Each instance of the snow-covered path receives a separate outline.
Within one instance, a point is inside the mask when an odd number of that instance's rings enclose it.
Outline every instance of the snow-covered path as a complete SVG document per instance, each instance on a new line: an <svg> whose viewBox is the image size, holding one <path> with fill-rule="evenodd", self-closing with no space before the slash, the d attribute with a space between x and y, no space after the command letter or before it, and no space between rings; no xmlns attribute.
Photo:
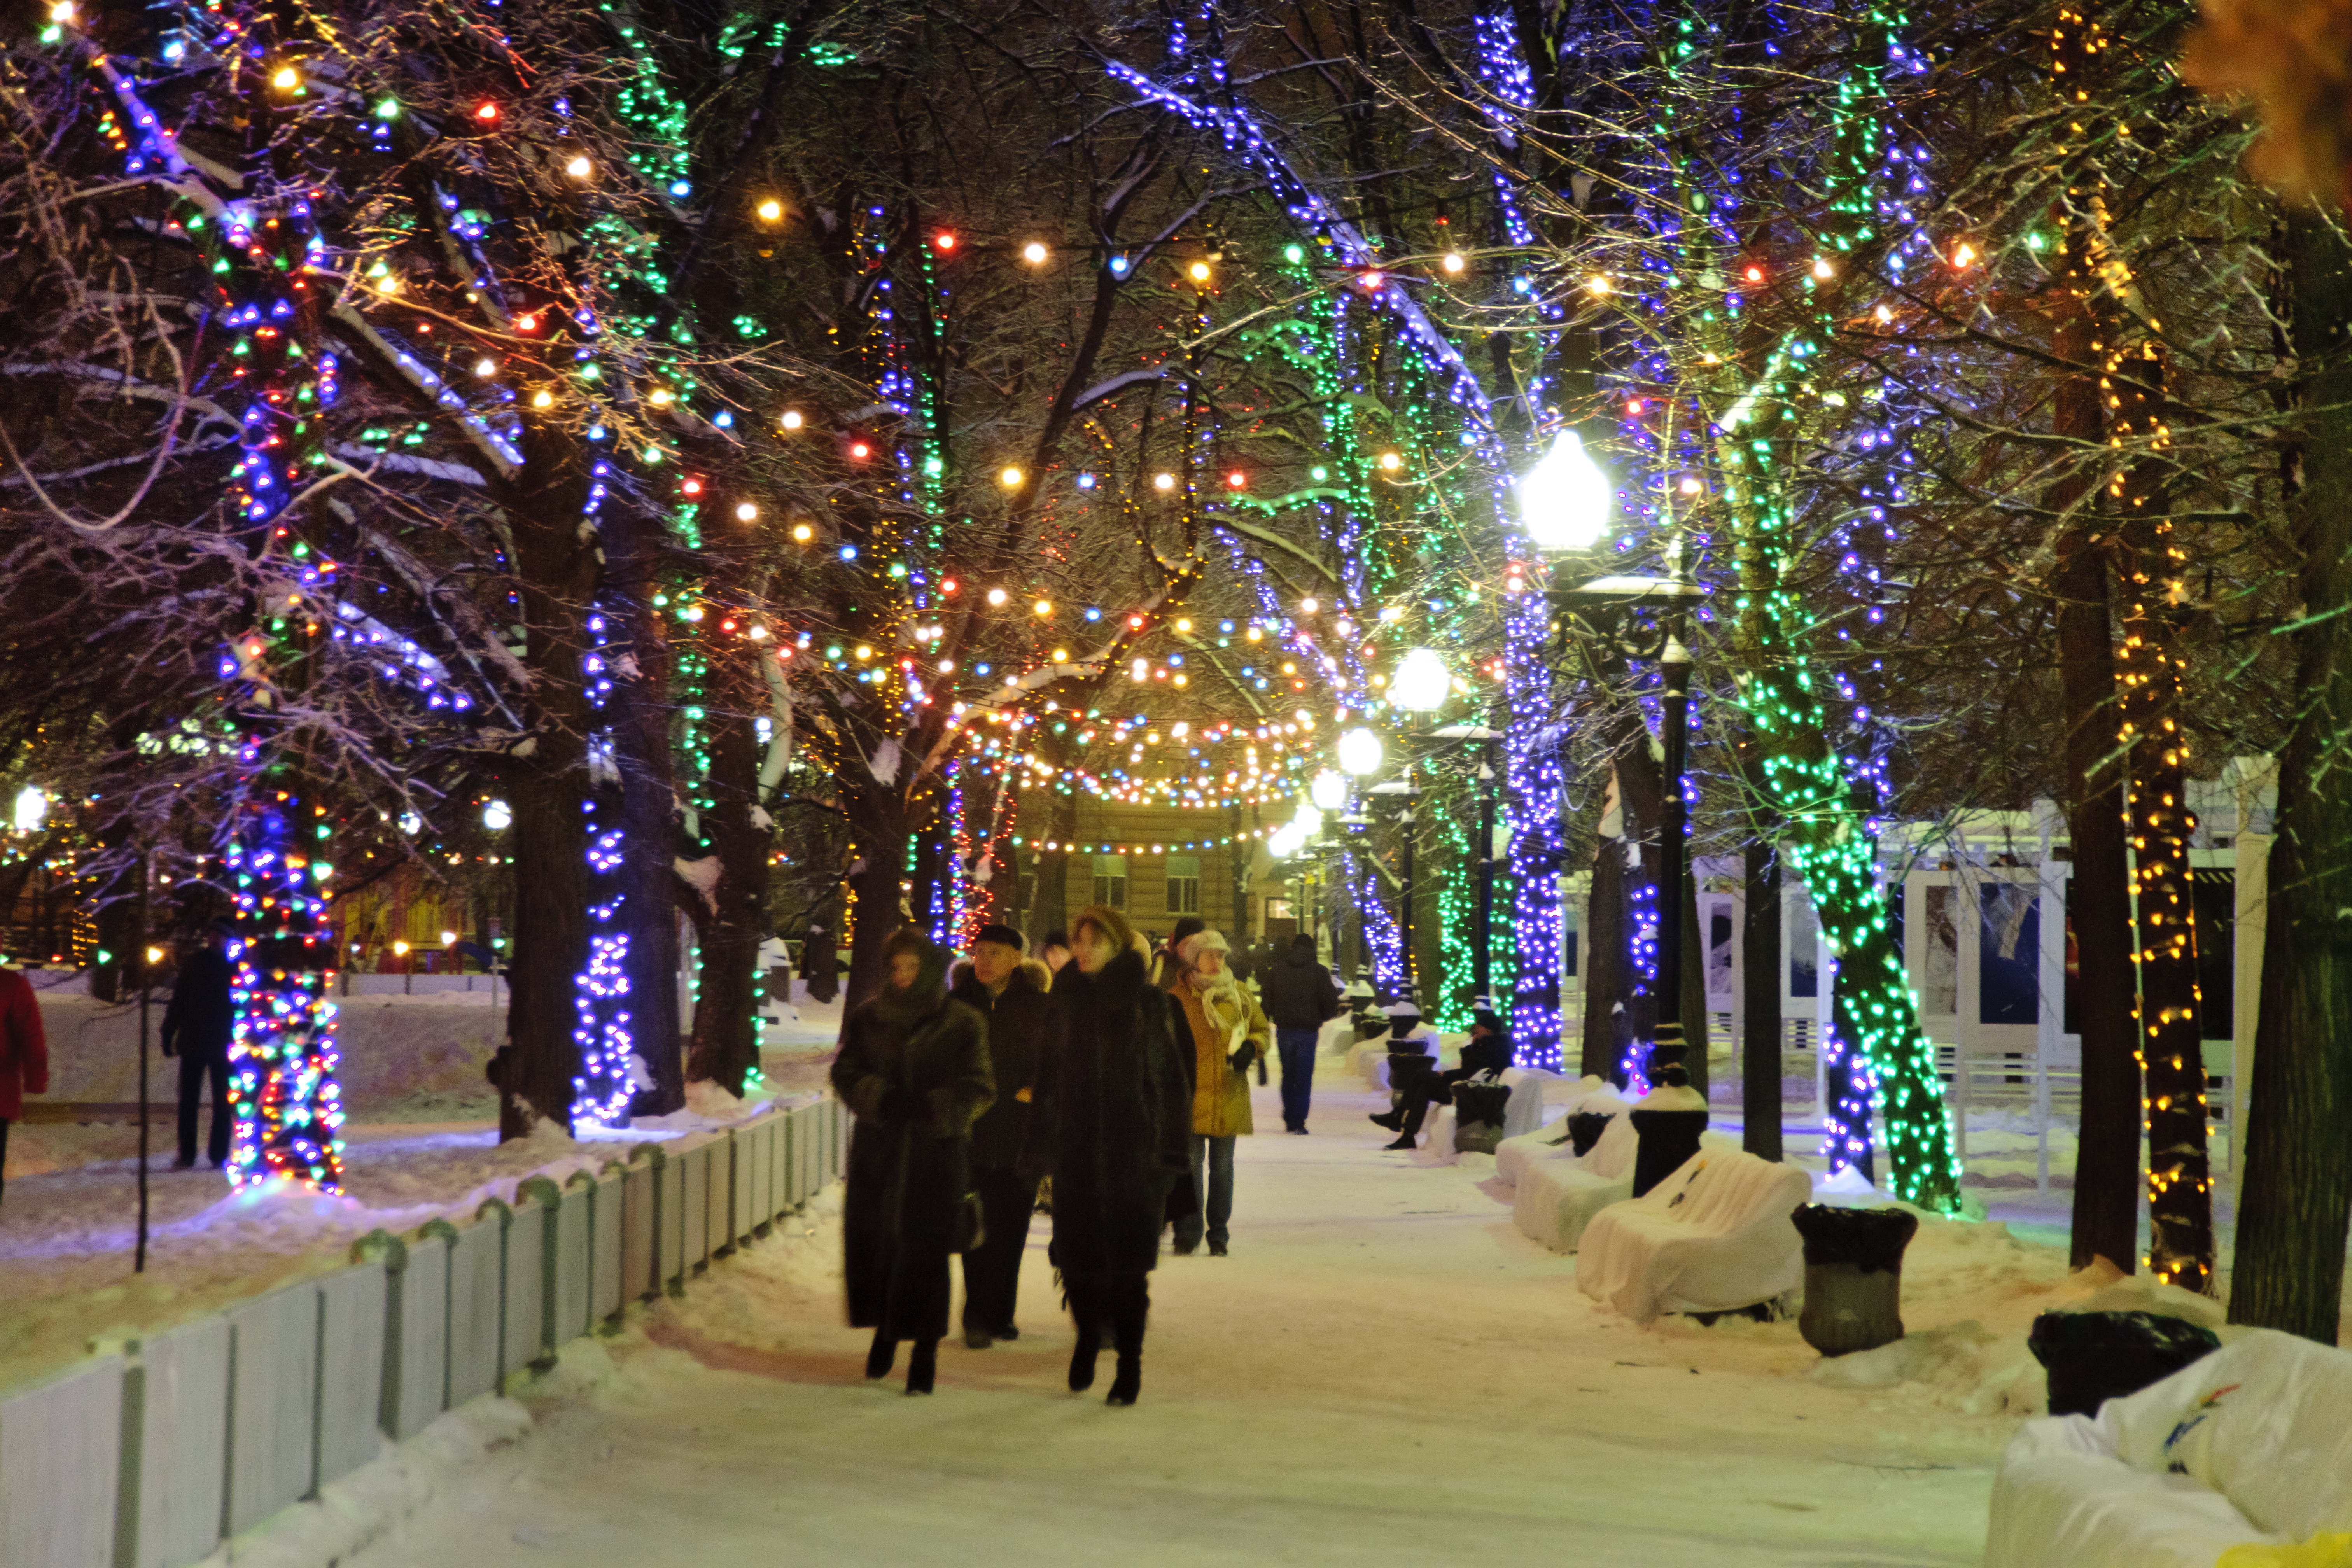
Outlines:
<svg viewBox="0 0 2352 1568"><path fill-rule="evenodd" d="M1166 1258L1156 1276L1141 1403L1125 1411L1087 1396L1062 1386L1071 1332L1054 1299L1040 1217L1023 1279L1023 1340L979 1352L942 1346L938 1394L915 1400L859 1375L866 1338L842 1324L835 1224L816 1215L804 1232L722 1263L615 1340L584 1342L526 1398L540 1415L533 1437L446 1481L437 1503L351 1561L374 1568L392 1563L753 1563L1154 1564L1550 1560L1643 1566L1972 1564L1979 1561L1991 1471L2016 1415L1966 1415L1917 1382L1877 1392L1825 1387L1801 1375L1816 1361L1790 1324L1634 1329L1594 1308L1572 1287L1572 1263L1528 1243L1476 1173L1382 1152L1361 1115L1376 1102L1346 1079L1319 1095L1315 1135L1243 1140L1233 1257ZM1280 1125L1271 1097L1260 1091L1259 1125Z"/></svg>

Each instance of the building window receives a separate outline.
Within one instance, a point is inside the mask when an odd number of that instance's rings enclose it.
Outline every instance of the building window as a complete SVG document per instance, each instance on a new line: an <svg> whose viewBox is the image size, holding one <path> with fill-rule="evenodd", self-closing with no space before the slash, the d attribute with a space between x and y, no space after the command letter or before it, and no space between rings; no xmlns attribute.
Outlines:
<svg viewBox="0 0 2352 1568"><path fill-rule="evenodd" d="M1128 887L1126 856L1098 854L1094 857L1093 902L1123 912L1127 910Z"/></svg>
<svg viewBox="0 0 2352 1568"><path fill-rule="evenodd" d="M1195 857L1166 857L1167 896L1165 911L1171 916L1197 916L1202 913L1200 860Z"/></svg>

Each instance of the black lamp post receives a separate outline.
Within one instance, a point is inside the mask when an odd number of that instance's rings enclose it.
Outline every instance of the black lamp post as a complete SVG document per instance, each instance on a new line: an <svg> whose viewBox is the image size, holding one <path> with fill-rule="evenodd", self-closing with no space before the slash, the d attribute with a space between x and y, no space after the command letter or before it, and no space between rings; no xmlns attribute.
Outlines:
<svg viewBox="0 0 2352 1568"><path fill-rule="evenodd" d="M1570 586L1553 586L1547 597L1563 613L1563 643L1570 616L1583 618L1592 635L1612 636L1625 613L1646 605L1661 612L1663 636L1654 654L1661 667L1664 795L1660 837L1658 975L1655 1016L1646 1074L1654 1087L1632 1113L1640 1139L1634 1175L1634 1196L1647 1192L1695 1153L1709 1116L1704 1097L1690 1086L1682 1007L1682 889L1687 837L1687 808L1684 794L1691 656L1684 638L1688 605L1706 593L1706 586L1675 577L1605 576Z"/></svg>

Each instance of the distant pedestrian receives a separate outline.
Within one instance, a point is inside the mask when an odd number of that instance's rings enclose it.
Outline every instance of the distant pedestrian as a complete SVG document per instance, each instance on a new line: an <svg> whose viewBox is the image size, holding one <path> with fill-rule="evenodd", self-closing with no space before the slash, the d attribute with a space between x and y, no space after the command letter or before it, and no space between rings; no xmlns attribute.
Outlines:
<svg viewBox="0 0 2352 1568"><path fill-rule="evenodd" d="M24 1094L46 1094L48 1089L47 1049L37 999L29 980L19 971L0 970L0 1171L5 1171L8 1128L21 1114Z"/></svg>
<svg viewBox="0 0 2352 1568"><path fill-rule="evenodd" d="M1148 982L1148 951L1124 916L1103 904L1086 909L1073 927L1073 963L1057 976L1051 992L1055 1035L1039 1068L1024 1173L1053 1179L1053 1261L1061 1275L1077 1334L1067 1378L1074 1393L1091 1387L1102 1328L1108 1322L1117 1332L1118 1366L1107 1403L1132 1405L1139 1392L1141 1353L1149 1309L1148 1274L1156 1266L1166 1193L1184 1166L1191 1109L1183 1059L1169 997Z"/></svg>
<svg viewBox="0 0 2352 1568"><path fill-rule="evenodd" d="M803 940L800 968L810 999L821 1003L832 1003L837 995L838 958L834 938L822 922L811 922Z"/></svg>
<svg viewBox="0 0 2352 1568"><path fill-rule="evenodd" d="M1341 1012L1340 991L1329 970L1318 963L1314 935L1302 931L1292 937L1285 961L1265 966L1259 974L1259 992L1264 1009L1273 1027L1281 1067L1281 1098L1286 1131L1305 1135L1311 1101L1312 1080L1321 1026Z"/></svg>
<svg viewBox="0 0 2352 1568"><path fill-rule="evenodd" d="M1512 1043L1497 1015L1483 1008L1475 1014L1473 1027L1463 1048L1458 1068L1443 1073L1423 1072L1402 1089L1401 1101L1392 1111L1369 1116L1376 1124L1401 1133L1385 1150L1412 1150L1430 1106L1451 1103L1454 1085L1478 1077L1497 1077L1513 1063Z"/></svg>
<svg viewBox="0 0 2352 1568"><path fill-rule="evenodd" d="M968 962L955 967L950 995L984 1017L997 1096L971 1130L971 1187L982 1202L985 1241L962 1258L965 1297L961 1325L968 1348L986 1348L994 1341L1018 1339L1015 1313L1020 1273L1039 1184L1018 1170L1034 1102L1037 1067L1051 1031L1050 973L1040 960L1025 957L1022 934L1012 927L992 923L977 931Z"/></svg>
<svg viewBox="0 0 2352 1568"><path fill-rule="evenodd" d="M849 1150L844 1214L845 1280L851 1325L876 1329L865 1372L869 1380L888 1375L899 1340L914 1342L905 1388L909 1394L932 1392L938 1340L946 1334L950 1291L949 1256L970 1239L957 1234L966 1214L971 1129L992 1101L994 1087L984 1018L945 993L949 955L913 930L900 930L885 944L887 978L884 989L848 1015L831 1077L836 1092L856 1119Z"/></svg>
<svg viewBox="0 0 2352 1568"><path fill-rule="evenodd" d="M207 928L198 947L183 961L161 1026L161 1053L178 1059L178 1147L174 1168L184 1171L195 1165L201 1100L206 1081L210 1082L213 1113L205 1155L213 1168L222 1168L230 1153L233 1121L227 1096L229 1049L234 1031L233 969L225 951L230 930L225 923Z"/></svg>
<svg viewBox="0 0 2352 1568"><path fill-rule="evenodd" d="M1069 936L1064 930L1057 929L1048 931L1040 945L1038 956L1053 975L1058 976L1072 957Z"/></svg>
<svg viewBox="0 0 2352 1568"><path fill-rule="evenodd" d="M1223 968L1229 946L1221 932L1204 931L1188 937L1178 954L1186 973L1175 993L1192 1039L1196 1060L1192 1130L1187 1163L1199 1201L1176 1222L1175 1250L1181 1254L1193 1253L1205 1236L1212 1256L1227 1256L1234 1181L1234 1163L1237 1137L1255 1131L1247 1077L1250 1066L1263 1057L1270 1042L1271 1027L1257 1003Z"/></svg>

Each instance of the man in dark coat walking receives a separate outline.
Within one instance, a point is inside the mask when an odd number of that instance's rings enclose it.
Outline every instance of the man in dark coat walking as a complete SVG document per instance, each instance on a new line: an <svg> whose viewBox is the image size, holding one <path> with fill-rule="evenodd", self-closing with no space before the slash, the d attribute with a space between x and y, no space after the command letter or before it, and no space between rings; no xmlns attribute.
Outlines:
<svg viewBox="0 0 2352 1568"><path fill-rule="evenodd" d="M1318 963L1315 938L1304 931L1293 936L1285 962L1266 965L1259 973L1261 1006L1273 1026L1281 1068L1281 1097L1286 1131L1294 1134L1306 1134L1316 1053L1321 1025L1340 1013L1339 990L1328 968Z"/></svg>
<svg viewBox="0 0 2352 1568"><path fill-rule="evenodd" d="M235 1021L231 965L225 952L228 928L218 923L206 931L202 945L183 961L161 1027L161 1054L179 1058L178 1152L174 1169L185 1170L194 1166L201 1096L207 1079L212 1088L213 1117L205 1152L214 1168L223 1167L230 1153L233 1120L227 1101L228 1058Z"/></svg>
<svg viewBox="0 0 2352 1568"><path fill-rule="evenodd" d="M1048 995L1052 975L1042 961L1024 957L1023 934L1009 926L991 923L976 934L969 962L956 966L950 995L987 1019L989 1049L996 1085L996 1100L973 1127L971 1159L972 1186L982 1201L985 1239L981 1247L965 1253L962 1327L968 1348L986 1348L994 1341L1019 1338L1015 1319L1019 1276L1039 1184L1018 1170L1040 1058L1052 1024Z"/></svg>
<svg viewBox="0 0 2352 1568"><path fill-rule="evenodd" d="M1055 1033L1041 1063L1024 1156L1024 1173L1054 1179L1052 1260L1062 1274L1077 1334L1067 1381L1074 1393L1091 1387L1101 1328L1108 1322L1117 1332L1118 1366L1108 1403L1132 1405L1139 1390L1139 1363L1149 1304L1148 1274L1156 1265L1168 1190L1185 1168L1191 1124L1191 1085L1167 995L1150 983L1146 947L1118 910L1090 906L1073 926L1074 962L1057 976L1051 995Z"/></svg>
<svg viewBox="0 0 2352 1568"><path fill-rule="evenodd" d="M969 1142L972 1125L995 1098L985 1018L945 994L948 954L914 931L901 930L885 944L889 974L882 991L849 1014L831 1076L835 1089L856 1120L848 1152L844 1208L845 1274L851 1325L877 1330L866 1368L868 1379L887 1375L901 1339L915 1342L906 1384L908 1394L931 1393L938 1340L946 1333L950 1290L948 1258L968 1243L958 1232L970 1187Z"/></svg>

